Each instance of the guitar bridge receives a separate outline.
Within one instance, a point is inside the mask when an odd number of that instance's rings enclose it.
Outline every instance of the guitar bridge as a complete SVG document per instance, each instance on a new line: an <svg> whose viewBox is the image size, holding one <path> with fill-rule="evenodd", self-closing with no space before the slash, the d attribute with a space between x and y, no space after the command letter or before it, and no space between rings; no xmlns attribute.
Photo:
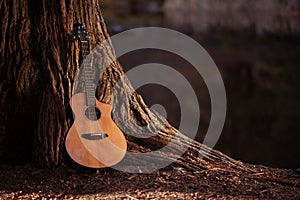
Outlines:
<svg viewBox="0 0 300 200"><path fill-rule="evenodd" d="M82 134L81 137L88 140L100 140L104 139L108 137L108 134L104 133L85 133L87 134Z"/></svg>

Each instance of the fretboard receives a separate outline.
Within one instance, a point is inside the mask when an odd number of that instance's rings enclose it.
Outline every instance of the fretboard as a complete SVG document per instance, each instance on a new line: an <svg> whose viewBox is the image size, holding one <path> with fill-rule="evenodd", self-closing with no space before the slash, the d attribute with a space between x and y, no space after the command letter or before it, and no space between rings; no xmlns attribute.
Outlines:
<svg viewBox="0 0 300 200"><path fill-rule="evenodd" d="M85 84L86 100L87 106L95 106L95 86L93 78L93 72L91 63L91 59L89 55L90 51L89 50L89 42L87 41L82 41L80 42L83 59L83 64L84 80Z"/></svg>

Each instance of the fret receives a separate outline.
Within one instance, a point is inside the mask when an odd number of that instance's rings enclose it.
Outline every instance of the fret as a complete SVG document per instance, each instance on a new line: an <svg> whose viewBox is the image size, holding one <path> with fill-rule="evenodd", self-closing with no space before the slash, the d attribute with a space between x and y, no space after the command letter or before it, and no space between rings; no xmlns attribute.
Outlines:
<svg viewBox="0 0 300 200"><path fill-rule="evenodd" d="M86 91L87 96L90 97L94 97L94 90L92 91Z"/></svg>
<svg viewBox="0 0 300 200"><path fill-rule="evenodd" d="M85 82L86 87L93 88L94 88L94 80L92 79L86 79Z"/></svg>
<svg viewBox="0 0 300 200"><path fill-rule="evenodd" d="M89 82L93 82L93 75L86 75L84 76L86 81Z"/></svg>
<svg viewBox="0 0 300 200"><path fill-rule="evenodd" d="M86 92L87 96L91 97L95 97L95 91L93 90L86 90Z"/></svg>
<svg viewBox="0 0 300 200"><path fill-rule="evenodd" d="M90 83L86 85L86 89L91 89L89 90L94 89L95 85L94 87L94 83Z"/></svg>
<svg viewBox="0 0 300 200"><path fill-rule="evenodd" d="M90 93L94 94L95 91L94 88L89 88L91 89L86 88L86 92L92 94Z"/></svg>
<svg viewBox="0 0 300 200"><path fill-rule="evenodd" d="M92 67L84 66L83 65L84 69L84 72L89 73L93 73Z"/></svg>
<svg viewBox="0 0 300 200"><path fill-rule="evenodd" d="M87 75L84 75L86 81L89 82L93 82L93 75L91 74Z"/></svg>

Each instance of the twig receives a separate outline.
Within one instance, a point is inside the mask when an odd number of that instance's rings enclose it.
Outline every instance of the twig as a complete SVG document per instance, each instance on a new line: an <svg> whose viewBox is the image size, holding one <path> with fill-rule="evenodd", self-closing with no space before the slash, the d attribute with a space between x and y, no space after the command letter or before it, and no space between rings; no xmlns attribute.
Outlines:
<svg viewBox="0 0 300 200"><path fill-rule="evenodd" d="M126 197L127 197L134 200L138 200L138 199L127 194L126 193Z"/></svg>

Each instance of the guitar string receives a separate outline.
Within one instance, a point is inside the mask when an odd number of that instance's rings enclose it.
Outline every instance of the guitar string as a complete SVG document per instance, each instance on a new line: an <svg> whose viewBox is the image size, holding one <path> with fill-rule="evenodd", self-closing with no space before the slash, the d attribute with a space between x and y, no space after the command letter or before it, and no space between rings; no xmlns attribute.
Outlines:
<svg viewBox="0 0 300 200"><path fill-rule="evenodd" d="M93 77L91 64L89 54L90 53L89 48L89 40L87 39L83 42L81 39L81 44L83 55L83 63L84 71L83 69L84 75L85 85L86 99L87 103L89 119L90 120L91 114L90 107L96 109L96 102L95 89L94 84L91 84L91 82L93 83L94 82L92 77ZM103 163L99 160L98 155L101 155L100 148L98 145L96 145L96 149L97 155L96 157L92 154L98 162ZM104 135L104 133L99 123L98 126L98 127L100 131L100 134L101 138L103 133ZM97 112L94 109L93 116L95 120L97 117L95 112ZM101 112L99 108L100 116L101 118ZM88 87L90 87L90 89L88 92ZM92 123L89 121L90 125ZM86 38L85 36L82 38ZM87 81L88 83L88 84L86 83ZM92 102L91 100L92 97ZM95 133L90 133L93 134Z"/></svg>
<svg viewBox="0 0 300 200"><path fill-rule="evenodd" d="M83 54L83 60L84 74L85 84L86 96L88 111L88 118L94 120L95 120L98 118L96 113L96 109L98 109L100 113L100 119L101 117L101 110L96 106L95 87L92 78L93 77L92 70L89 53L90 53L89 48L89 41L87 40L83 40L85 41L81 41L81 43ZM100 134L103 134L103 131L100 125L99 124Z"/></svg>

